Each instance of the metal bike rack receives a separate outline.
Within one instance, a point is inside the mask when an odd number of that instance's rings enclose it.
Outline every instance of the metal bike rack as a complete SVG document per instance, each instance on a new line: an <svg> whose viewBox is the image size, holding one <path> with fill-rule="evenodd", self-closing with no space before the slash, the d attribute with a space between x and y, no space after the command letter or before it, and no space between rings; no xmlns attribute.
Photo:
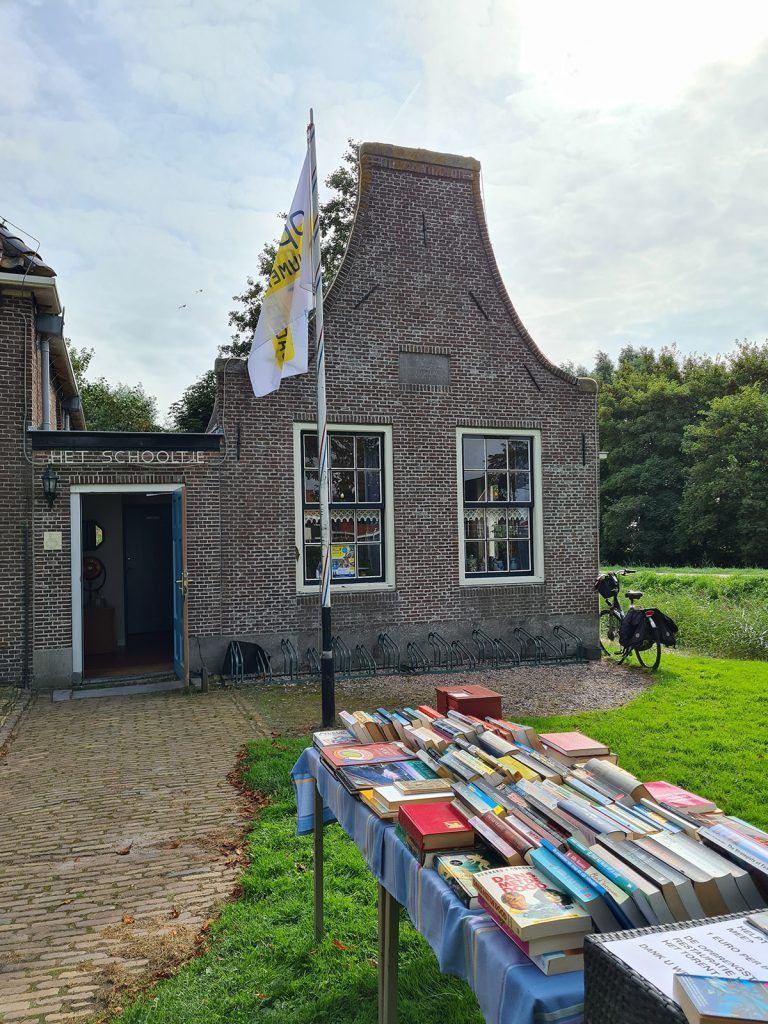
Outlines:
<svg viewBox="0 0 768 1024"><path fill-rule="evenodd" d="M320 677L321 673L321 662L319 653L315 647L311 646L307 648L307 658L308 670L310 677Z"/></svg>
<svg viewBox="0 0 768 1024"><path fill-rule="evenodd" d="M415 642L409 642L406 649L409 661L409 670L415 673L425 673L430 671L431 667L428 659L419 645Z"/></svg>
<svg viewBox="0 0 768 1024"><path fill-rule="evenodd" d="M463 670L467 669L473 672L477 667L477 661L462 640L454 640L451 644L451 652L453 668L454 671Z"/></svg>
<svg viewBox="0 0 768 1024"><path fill-rule="evenodd" d="M498 663L497 667L505 666L520 667L522 660L520 650L515 648L504 639L499 637L494 640L498 654Z"/></svg>
<svg viewBox="0 0 768 1024"><path fill-rule="evenodd" d="M491 667L498 668L501 659L498 641L493 639L483 630L478 628L472 631L472 637L477 649L477 660L480 665L485 666L490 662Z"/></svg>
<svg viewBox="0 0 768 1024"><path fill-rule="evenodd" d="M350 677L352 674L352 654L349 648L340 636L338 635L332 638L332 648L334 664L334 672L337 677Z"/></svg>
<svg viewBox="0 0 768 1024"><path fill-rule="evenodd" d="M432 650L431 668L448 672L453 671L453 664L450 645L444 637L435 631L432 631L428 634L427 641Z"/></svg>
<svg viewBox="0 0 768 1024"><path fill-rule="evenodd" d="M299 664L298 653L294 645L290 639L286 638L282 640L280 645L283 659L283 674L292 680L299 678Z"/></svg>
<svg viewBox="0 0 768 1024"><path fill-rule="evenodd" d="M513 636L518 640L521 650L521 661L535 664L537 665L541 663L541 645L538 637L535 637L522 627L516 627L513 631Z"/></svg>
<svg viewBox="0 0 768 1024"><path fill-rule="evenodd" d="M569 661L573 661L578 663L587 661L586 649L580 636L571 631L566 627L560 624L556 624L553 628L552 632L559 642L561 653L561 660L565 662ZM572 648L572 653L569 653L569 641Z"/></svg>
<svg viewBox="0 0 768 1024"><path fill-rule="evenodd" d="M392 674L401 672L400 657L400 650L399 646L391 637L387 632L381 632L378 637L378 644L382 654L382 665L383 671Z"/></svg>

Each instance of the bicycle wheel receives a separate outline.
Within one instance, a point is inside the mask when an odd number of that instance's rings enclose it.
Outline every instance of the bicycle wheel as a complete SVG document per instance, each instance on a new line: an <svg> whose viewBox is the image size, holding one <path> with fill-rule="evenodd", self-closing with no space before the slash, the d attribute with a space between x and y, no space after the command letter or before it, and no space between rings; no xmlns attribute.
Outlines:
<svg viewBox="0 0 768 1024"><path fill-rule="evenodd" d="M599 637L601 649L605 655L618 660L623 654L623 647L619 639L619 633L621 622L621 616L613 609L605 609L600 612L599 623Z"/></svg>
<svg viewBox="0 0 768 1024"><path fill-rule="evenodd" d="M635 653L638 661L644 668L650 671L654 671L659 667L661 656L661 644L657 641L653 646L643 651L635 649Z"/></svg>

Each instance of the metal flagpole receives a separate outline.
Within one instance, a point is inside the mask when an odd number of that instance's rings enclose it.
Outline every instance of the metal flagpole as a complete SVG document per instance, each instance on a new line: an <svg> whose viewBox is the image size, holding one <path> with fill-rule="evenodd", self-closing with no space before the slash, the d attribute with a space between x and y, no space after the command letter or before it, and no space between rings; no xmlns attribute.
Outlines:
<svg viewBox="0 0 768 1024"><path fill-rule="evenodd" d="M307 133L310 158L312 209L312 227L311 250L315 312L317 412L322 560L321 598L322 653L321 658L321 685L322 723L325 728L333 726L335 719L335 689L331 616L331 574L329 458L329 442L327 424L325 378L325 353L323 311L323 299L317 165L316 161L315 132L312 108Z"/></svg>

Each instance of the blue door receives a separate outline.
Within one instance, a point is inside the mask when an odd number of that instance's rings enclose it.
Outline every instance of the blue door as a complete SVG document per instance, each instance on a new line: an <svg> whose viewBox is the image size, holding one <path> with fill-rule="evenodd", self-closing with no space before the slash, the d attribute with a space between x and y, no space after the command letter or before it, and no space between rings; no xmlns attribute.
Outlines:
<svg viewBox="0 0 768 1024"><path fill-rule="evenodd" d="M187 681L186 648L186 612L187 582L185 558L185 495L182 488L171 493L172 546L174 587L173 592L173 643L174 669L179 679Z"/></svg>

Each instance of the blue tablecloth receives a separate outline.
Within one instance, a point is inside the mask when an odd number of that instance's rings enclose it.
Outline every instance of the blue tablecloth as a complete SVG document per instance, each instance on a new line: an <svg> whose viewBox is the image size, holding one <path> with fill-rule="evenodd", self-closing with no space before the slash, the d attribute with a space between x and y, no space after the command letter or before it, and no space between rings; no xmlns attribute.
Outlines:
<svg viewBox="0 0 768 1024"><path fill-rule="evenodd" d="M483 910L468 910L433 869L423 869L396 835L393 826L380 820L360 801L351 796L321 762L317 750L308 747L301 755L291 772L297 799L297 831L299 835L314 831L313 782L315 778L324 803L324 824L336 821L356 843L374 876L407 911L411 920L436 953L441 972L464 978L475 992L487 1024L583 1024L583 973L577 972L547 978L510 941Z"/></svg>

